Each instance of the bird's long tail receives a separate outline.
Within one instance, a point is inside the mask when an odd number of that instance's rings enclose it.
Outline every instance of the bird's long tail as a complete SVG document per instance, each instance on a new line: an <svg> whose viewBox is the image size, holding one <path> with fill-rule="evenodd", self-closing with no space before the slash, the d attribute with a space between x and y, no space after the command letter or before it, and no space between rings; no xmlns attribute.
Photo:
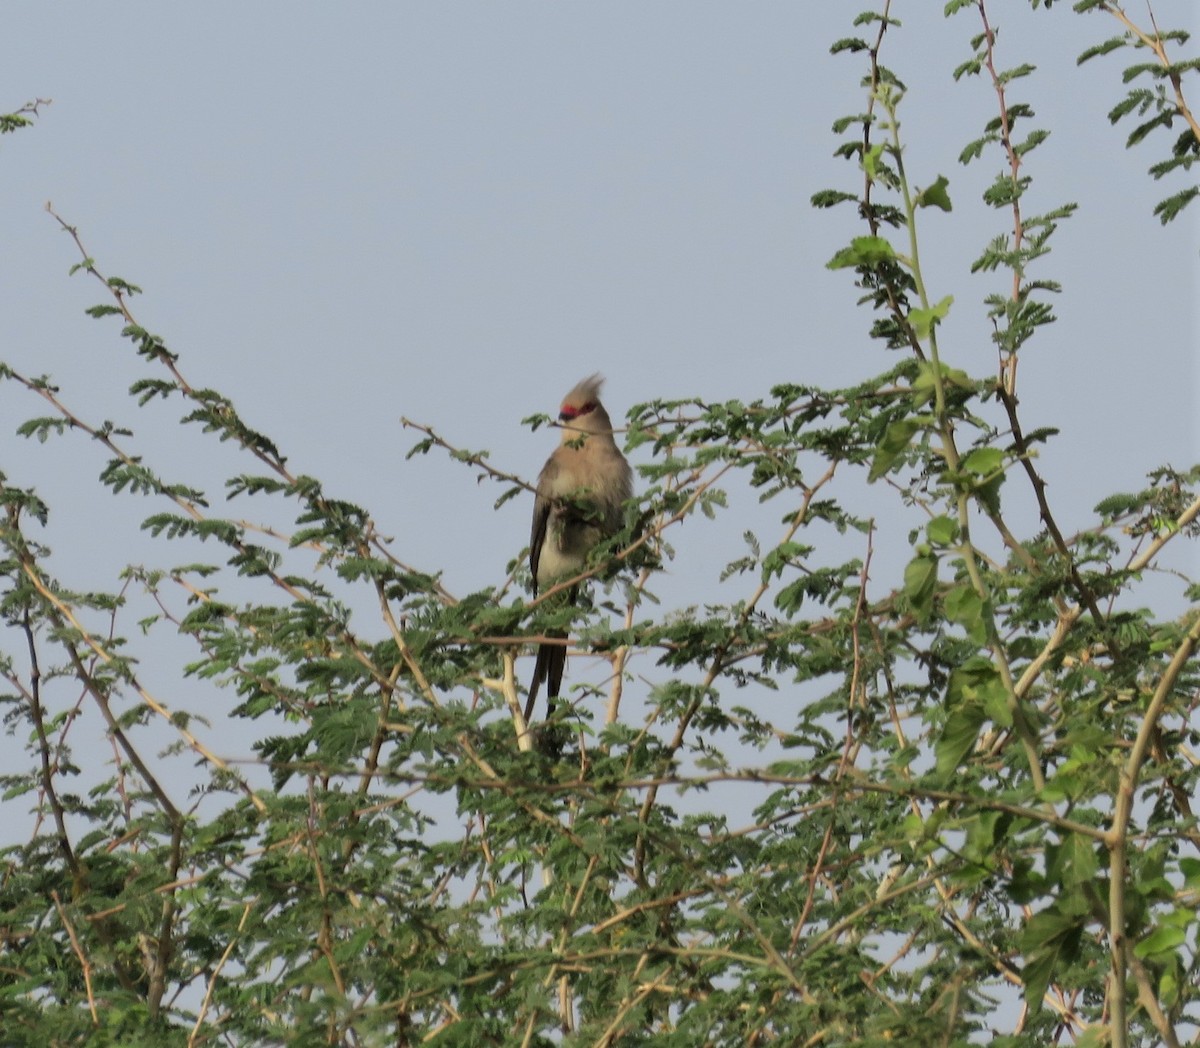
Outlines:
<svg viewBox="0 0 1200 1048"><path fill-rule="evenodd" d="M557 644L542 644L538 648L533 676L530 685L525 711L526 723L530 721L540 686L544 680L547 685L547 719L552 717L555 707L555 700L559 694L564 673L566 658L566 646Z"/></svg>

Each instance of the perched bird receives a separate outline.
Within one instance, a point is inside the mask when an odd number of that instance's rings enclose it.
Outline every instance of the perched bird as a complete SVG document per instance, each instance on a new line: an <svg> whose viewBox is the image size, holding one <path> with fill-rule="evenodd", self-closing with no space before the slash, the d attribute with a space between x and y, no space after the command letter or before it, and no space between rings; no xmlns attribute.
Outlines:
<svg viewBox="0 0 1200 1048"><path fill-rule="evenodd" d="M530 564L535 595L584 571L592 548L621 530L624 504L632 495L632 470L615 441L610 417L598 398L604 379L598 373L578 383L564 398L560 410L561 444L547 461L538 478L530 542ZM552 714L565 669L566 649L563 645L542 644L539 648L525 712L526 720L531 716L540 684L547 681L548 712ZM577 598L577 587L572 587L567 597L573 602Z"/></svg>

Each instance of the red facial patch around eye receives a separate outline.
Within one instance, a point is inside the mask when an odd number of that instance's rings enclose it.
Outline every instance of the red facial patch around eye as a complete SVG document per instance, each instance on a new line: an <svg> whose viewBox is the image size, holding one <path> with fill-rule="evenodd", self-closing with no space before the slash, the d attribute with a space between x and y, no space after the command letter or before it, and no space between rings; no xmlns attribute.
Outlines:
<svg viewBox="0 0 1200 1048"><path fill-rule="evenodd" d="M560 410L559 419L563 421L569 421L580 416L585 415L594 410L596 406L596 402L592 401L578 407L570 404L564 404Z"/></svg>

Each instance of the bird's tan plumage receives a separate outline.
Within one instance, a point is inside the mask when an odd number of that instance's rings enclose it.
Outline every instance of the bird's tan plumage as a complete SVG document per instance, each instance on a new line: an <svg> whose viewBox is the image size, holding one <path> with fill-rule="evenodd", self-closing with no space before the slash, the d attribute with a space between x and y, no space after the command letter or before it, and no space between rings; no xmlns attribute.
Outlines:
<svg viewBox="0 0 1200 1048"><path fill-rule="evenodd" d="M580 382L564 398L559 415L562 442L546 463L538 479L530 541L530 563L535 595L584 571L592 548L621 529L624 503L632 496L632 470L615 442L611 419L598 398L604 381L598 373ZM540 645L527 703L526 719L531 715L541 681L546 680L550 711L560 690L566 655L565 645ZM574 601L576 593L572 586L568 596Z"/></svg>

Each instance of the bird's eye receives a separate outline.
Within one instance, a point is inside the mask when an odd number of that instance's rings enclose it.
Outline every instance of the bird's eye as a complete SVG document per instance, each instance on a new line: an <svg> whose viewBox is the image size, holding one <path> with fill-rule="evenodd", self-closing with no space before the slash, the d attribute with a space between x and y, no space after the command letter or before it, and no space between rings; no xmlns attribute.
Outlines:
<svg viewBox="0 0 1200 1048"><path fill-rule="evenodd" d="M562 421L569 421L583 415L585 415L593 411L597 405L595 401L590 401L578 407L568 404L563 405L560 411L559 418Z"/></svg>

